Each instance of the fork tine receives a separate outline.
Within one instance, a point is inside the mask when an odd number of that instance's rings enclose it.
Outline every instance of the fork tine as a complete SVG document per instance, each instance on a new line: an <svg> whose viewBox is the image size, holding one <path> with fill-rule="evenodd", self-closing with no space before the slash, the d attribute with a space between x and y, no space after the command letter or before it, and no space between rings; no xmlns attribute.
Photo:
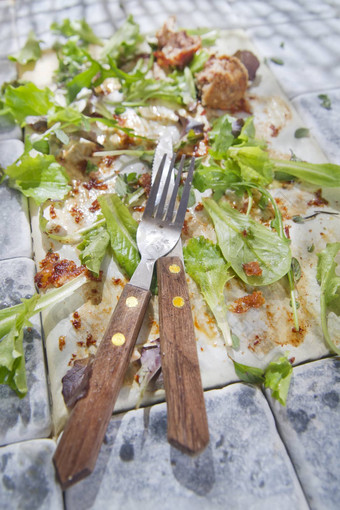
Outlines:
<svg viewBox="0 0 340 510"><path fill-rule="evenodd" d="M155 216L156 219L162 219L162 218L164 214L164 208L169 188L169 184L172 177L172 174L177 154L174 154L171 161L168 171L167 177L164 186L161 198L158 206L156 215Z"/></svg>
<svg viewBox="0 0 340 510"><path fill-rule="evenodd" d="M147 216L151 216L154 211L156 199L164 167L167 155L165 154L164 154L154 182L151 188L149 197L146 204L142 219Z"/></svg>
<svg viewBox="0 0 340 510"><path fill-rule="evenodd" d="M172 194L169 203L166 216L165 221L170 222L172 221L174 212L174 208L178 191L180 181L183 169L185 157L185 155L182 155L175 182Z"/></svg>
<svg viewBox="0 0 340 510"><path fill-rule="evenodd" d="M189 198L193 175L195 163L195 158L193 157L191 161L186 181L184 187L180 203L177 212L174 224L176 227L182 226L186 211Z"/></svg>

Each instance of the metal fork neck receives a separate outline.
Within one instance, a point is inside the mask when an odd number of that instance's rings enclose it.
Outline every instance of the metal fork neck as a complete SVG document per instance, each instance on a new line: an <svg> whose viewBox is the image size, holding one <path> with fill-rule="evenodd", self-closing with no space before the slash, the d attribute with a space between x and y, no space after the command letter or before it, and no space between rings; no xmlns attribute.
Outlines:
<svg viewBox="0 0 340 510"><path fill-rule="evenodd" d="M150 289L153 272L155 261L154 259L149 259L143 256L140 262L130 281L130 284L143 289L148 290Z"/></svg>

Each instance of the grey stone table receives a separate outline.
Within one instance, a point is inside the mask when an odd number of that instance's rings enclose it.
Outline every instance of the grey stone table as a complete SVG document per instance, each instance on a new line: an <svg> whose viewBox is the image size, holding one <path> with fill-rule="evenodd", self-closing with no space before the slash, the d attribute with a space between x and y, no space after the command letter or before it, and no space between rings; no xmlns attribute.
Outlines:
<svg viewBox="0 0 340 510"><path fill-rule="evenodd" d="M194 458L187 457L169 446L166 440L166 406L162 404L114 416L110 423L95 471L90 478L62 493L55 479L51 461L56 444L50 437L51 426L49 397L40 323L38 318L25 336L29 397L20 402L5 386L0 388L0 509L102 509L139 508L151 510L161 507L165 509L299 509L332 510L338 508L340 499L340 446L337 436L340 425L340 386L339 363L334 357L294 367L294 377L286 408L279 405L266 393L241 383L205 392L211 438L210 445L204 453ZM4 82L15 78L15 66L7 60L7 55L17 50L32 29L49 43L53 42L48 29L51 22L68 17L73 19L86 18L100 37L109 36L131 12L144 31L156 29L170 14L175 14L180 26L194 27L243 28L248 32L261 54L266 57L279 82L330 161L340 163L339 117L340 111L340 0L171 0L121 0L94 2L90 0L1 0L0 5L0 81ZM15 191L3 185L0 190L0 309L34 293L33 279L34 269L27 202ZM0 164L5 165L18 156L22 147L18 140L8 153L8 139L21 139L20 128L0 130ZM332 110L322 109L317 95L327 93L332 102ZM280 66L271 61L272 56L281 59L285 65Z"/></svg>

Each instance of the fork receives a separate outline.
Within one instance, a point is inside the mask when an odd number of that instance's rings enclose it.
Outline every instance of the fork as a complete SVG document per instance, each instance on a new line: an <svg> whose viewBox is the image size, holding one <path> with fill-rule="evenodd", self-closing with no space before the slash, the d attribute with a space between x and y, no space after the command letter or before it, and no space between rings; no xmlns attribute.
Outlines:
<svg viewBox="0 0 340 510"><path fill-rule="evenodd" d="M93 470L120 389L131 358L132 352L151 296L150 287L155 263L158 259L171 251L179 239L188 202L194 167L194 158L192 158L187 178L177 212L174 212L181 176L181 167L178 172L171 196L167 207L165 207L171 176L175 161L174 157L168 172L159 204L156 207L156 200L166 159L164 155L146 205L141 222L137 230L137 245L141 255L141 260L130 281L124 288L99 346L94 360L88 369L87 393L76 402L57 447L53 460L61 486L65 489L90 474Z"/></svg>

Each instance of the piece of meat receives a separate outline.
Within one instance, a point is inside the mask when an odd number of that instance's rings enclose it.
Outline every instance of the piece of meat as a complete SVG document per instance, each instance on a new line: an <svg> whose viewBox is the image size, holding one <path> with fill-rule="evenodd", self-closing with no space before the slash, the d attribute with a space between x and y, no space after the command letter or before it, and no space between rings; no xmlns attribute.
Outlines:
<svg viewBox="0 0 340 510"><path fill-rule="evenodd" d="M243 268L246 275L249 276L261 276L262 274L262 270L258 262L259 261L254 261L247 263L243 264Z"/></svg>
<svg viewBox="0 0 340 510"><path fill-rule="evenodd" d="M248 78L251 82L255 79L257 70L259 68L260 64L260 63L256 56L251 52L247 50L238 50L234 55L234 57L238 58L246 68L248 73Z"/></svg>
<svg viewBox="0 0 340 510"><path fill-rule="evenodd" d="M60 287L70 280L83 273L88 274L88 271L85 266L77 266L73 261L65 259L60 260L59 254L57 253L48 252L45 258L40 263L41 270L36 273L34 280L39 289L45 289L48 287Z"/></svg>
<svg viewBox="0 0 340 510"><path fill-rule="evenodd" d="M218 57L213 55L206 63L202 71L196 74L196 81L197 87L200 92L203 106L207 106L224 110L237 109L240 105L244 97L248 84L248 73L246 68L238 58L225 56Z"/></svg>
<svg viewBox="0 0 340 510"><path fill-rule="evenodd" d="M158 42L158 51L155 52L155 56L157 60L157 64L163 67L177 67L182 70L192 59L197 50L201 47L201 38L198 36L191 36L185 31L175 31L175 18L171 16L156 35Z"/></svg>
<svg viewBox="0 0 340 510"><path fill-rule="evenodd" d="M249 295L241 296L243 297L237 299L234 304L229 307L230 311L234 313L243 313L247 312L251 308L259 308L265 303L265 299L261 291L253 291L253 293Z"/></svg>

